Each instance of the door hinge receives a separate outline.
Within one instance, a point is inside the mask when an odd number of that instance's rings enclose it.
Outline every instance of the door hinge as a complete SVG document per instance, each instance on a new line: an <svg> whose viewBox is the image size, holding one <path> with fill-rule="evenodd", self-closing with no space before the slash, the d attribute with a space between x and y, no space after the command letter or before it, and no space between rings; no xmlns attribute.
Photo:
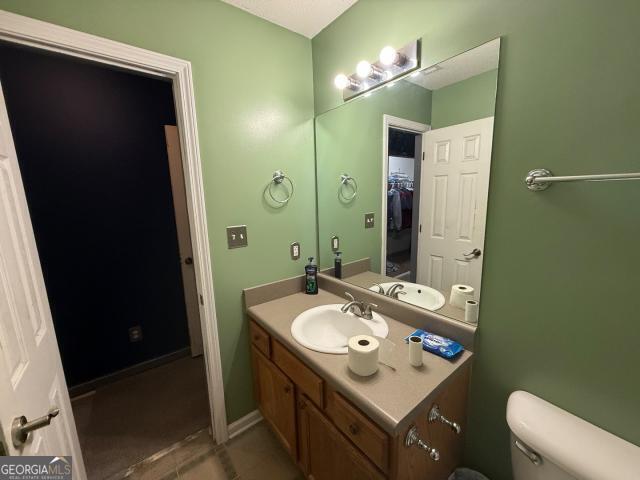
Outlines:
<svg viewBox="0 0 640 480"><path fill-rule="evenodd" d="M422 152L422 159L424 162L425 158L425 152Z"/></svg>
<svg viewBox="0 0 640 480"><path fill-rule="evenodd" d="M199 300L201 305L204 305L204 300L202 294L199 294Z"/></svg>
<svg viewBox="0 0 640 480"><path fill-rule="evenodd" d="M420 223L419 228L419 233L423 232L422 231L422 226Z"/></svg>

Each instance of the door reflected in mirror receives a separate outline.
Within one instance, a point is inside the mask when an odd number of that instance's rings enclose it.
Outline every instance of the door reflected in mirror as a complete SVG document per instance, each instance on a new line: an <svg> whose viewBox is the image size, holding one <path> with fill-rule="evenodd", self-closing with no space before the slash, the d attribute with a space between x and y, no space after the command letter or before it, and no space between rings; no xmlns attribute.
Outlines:
<svg viewBox="0 0 640 480"><path fill-rule="evenodd" d="M461 321L476 322L481 289L485 229L498 72L500 40L496 39L438 64L421 69L404 78L316 117L316 154L320 264L322 269L332 268L334 260L331 237L340 237L343 280L393 298ZM365 223L365 215L374 216L373 223Z"/></svg>

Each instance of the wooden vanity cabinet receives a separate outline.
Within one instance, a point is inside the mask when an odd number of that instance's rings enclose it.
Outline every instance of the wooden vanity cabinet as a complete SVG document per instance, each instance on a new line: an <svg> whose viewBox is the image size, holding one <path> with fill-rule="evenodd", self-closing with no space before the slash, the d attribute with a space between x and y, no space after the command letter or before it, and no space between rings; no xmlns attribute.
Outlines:
<svg viewBox="0 0 640 480"><path fill-rule="evenodd" d="M300 395L298 401L299 455L299 463L307 478L315 480L336 480L340 479L361 480L381 480L385 478L359 450L355 448L325 416L321 413L305 395Z"/></svg>
<svg viewBox="0 0 640 480"><path fill-rule="evenodd" d="M428 423L428 414L433 404L438 404L443 415L461 424L463 431L467 428L465 423L469 368L456 373L432 403L414 416L412 423L395 436L390 436L354 405L328 384L302 361L251 320L251 351L254 379L254 389L259 409L268 424L309 480L367 479L378 480L445 480L462 461L463 435L458 435L441 422ZM440 451L440 461L434 462L424 450L415 447L406 447L404 443L407 432L414 425L418 427L419 438Z"/></svg>
<svg viewBox="0 0 640 480"><path fill-rule="evenodd" d="M296 406L294 384L269 360L257 349L257 348L252 345L252 360L254 375L254 390L260 411L265 420L280 439L283 445L292 457L296 459L297 449Z"/></svg>

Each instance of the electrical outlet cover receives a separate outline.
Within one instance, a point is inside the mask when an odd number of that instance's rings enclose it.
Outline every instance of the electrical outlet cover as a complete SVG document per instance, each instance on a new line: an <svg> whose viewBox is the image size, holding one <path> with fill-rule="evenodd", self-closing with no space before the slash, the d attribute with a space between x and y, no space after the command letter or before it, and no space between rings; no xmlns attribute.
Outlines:
<svg viewBox="0 0 640 480"><path fill-rule="evenodd" d="M334 235L334 236L331 237L331 247L333 252L335 252L339 250L339 237Z"/></svg>
<svg viewBox="0 0 640 480"><path fill-rule="evenodd" d="M140 325L135 325L137 326L130 327L128 331L129 336L129 340L131 343L138 342L142 340L142 329Z"/></svg>
<svg viewBox="0 0 640 480"><path fill-rule="evenodd" d="M290 245L290 251L291 259L294 260L298 260L300 257L300 244L297 242L295 242Z"/></svg>
<svg viewBox="0 0 640 480"><path fill-rule="evenodd" d="M365 229L369 228L373 228L375 223L374 218L374 213L365 213Z"/></svg>
<svg viewBox="0 0 640 480"><path fill-rule="evenodd" d="M229 249L245 247L248 245L247 233L247 229L246 225L239 225L237 226L229 226L226 230L227 234L228 246Z"/></svg>

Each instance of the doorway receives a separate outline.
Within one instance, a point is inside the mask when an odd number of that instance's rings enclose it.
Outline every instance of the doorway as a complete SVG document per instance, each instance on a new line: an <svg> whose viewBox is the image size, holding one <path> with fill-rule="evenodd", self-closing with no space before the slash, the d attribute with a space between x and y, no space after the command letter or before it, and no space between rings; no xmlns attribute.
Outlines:
<svg viewBox="0 0 640 480"><path fill-rule="evenodd" d="M423 154L422 142L424 133L430 128L426 125L389 115L384 115L383 156L383 203L382 216L384 220L382 232L382 246L381 273L396 280L415 282L417 263L417 254L420 212L420 184Z"/></svg>
<svg viewBox="0 0 640 480"><path fill-rule="evenodd" d="M184 286L196 277L185 269L192 254L183 252L179 240L179 218L173 174L169 167L169 158L175 151L176 116L171 82L68 57L3 42L0 46L0 76L44 278L65 375L89 478L104 479L210 425L201 330L190 325L187 305L198 305L197 291Z"/></svg>

